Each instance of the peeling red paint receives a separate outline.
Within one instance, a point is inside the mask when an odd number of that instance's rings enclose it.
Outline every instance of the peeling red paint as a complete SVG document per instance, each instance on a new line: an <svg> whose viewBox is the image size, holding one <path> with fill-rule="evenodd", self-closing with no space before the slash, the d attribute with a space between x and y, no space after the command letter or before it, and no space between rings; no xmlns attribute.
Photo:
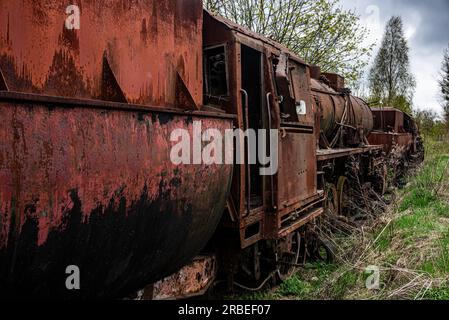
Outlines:
<svg viewBox="0 0 449 320"><path fill-rule="evenodd" d="M203 129L213 128L223 132L232 128L233 118L222 114L199 112L202 102L202 0L137 1L125 0L77 0L70 4L79 6L81 13L80 30L65 29L67 1L41 0L5 0L0 2L0 214L0 296L116 297L130 292L170 274L189 262L210 239L221 218L229 192L233 165L174 165L170 159L171 146L170 135L174 129L184 129L192 133L194 121L201 121ZM64 286L65 268L73 264L86 271L81 292L68 292Z"/></svg>
<svg viewBox="0 0 449 320"><path fill-rule="evenodd" d="M176 243L176 250L164 253L168 255L176 254L182 256L184 252L197 252L204 243L203 237L212 235L224 208L232 175L232 165L174 165L170 159L170 151L175 142L170 141L171 132L180 127L193 135L193 121L201 121L203 130L210 128L218 129L224 135L224 130L232 128L232 119L217 119L199 114L188 116L159 113L106 110L86 107L76 108L0 102L0 118L3 124L0 128L0 178L0 212L1 216L0 251L9 250L18 237L30 237L37 245L36 252L48 245L48 238L51 232L67 233L67 237L71 236L67 224L74 207L72 192L76 190L80 203L81 223L87 225L92 223L92 214L100 208L108 208L126 217L142 196L150 203L158 203L159 213L148 211L148 215L159 214L174 221L186 218L181 216L185 210L193 209L192 223L176 230L176 234L171 234L168 228L165 233L166 241ZM23 227L31 221L38 221L37 238L33 240L33 234ZM191 239L190 243L177 243L185 236ZM127 207L121 210L125 198ZM182 207L173 207L174 203L182 204ZM150 267L144 274L152 273ZM176 259L169 262L176 265ZM8 263L4 259L0 264ZM147 225L150 231L153 226ZM146 268L142 263L142 271ZM168 271L172 268L166 265Z"/></svg>
<svg viewBox="0 0 449 320"><path fill-rule="evenodd" d="M170 133L177 128L183 128L192 133L192 122L188 123L185 118L179 117L162 124L150 115L131 114L124 112L83 109L58 109L53 110L39 106L30 107L1 104L0 117L5 125L0 128L2 138L2 193L1 212L11 212L4 207L14 200L20 213L27 204L35 203L35 214L39 221L39 246L45 242L50 226L58 227L66 210L70 208L69 190L78 189L82 205L82 212L88 216L91 211L100 205L105 207L116 191L125 186L124 196L132 202L136 200L144 185L148 185L148 198L153 199L159 198L161 190L169 192L171 197L186 196L193 191L203 193L209 190L211 183L202 179L198 181L200 177L210 177L213 181L215 175L221 170L219 166L188 166L178 167L170 162L170 150L174 143L170 142ZM201 122L205 131L209 127L223 130L230 125L218 120L208 119ZM176 177L180 179L180 186L174 189L167 184L160 189L161 175L165 175L163 180L170 181ZM8 233L2 233L0 244L4 246ZM27 217L21 216L22 223Z"/></svg>
<svg viewBox="0 0 449 320"><path fill-rule="evenodd" d="M11 91L16 91L82 98L100 98L101 94L103 56L106 55L119 85L130 103L149 104L163 106L174 106L176 102L176 89L177 72L182 77L196 104L201 106L202 96L202 65L196 62L202 58L202 2L198 0L182 0L160 1L156 0L134 1L79 0L70 4L79 5L81 12L80 30L67 30L65 26L67 1L42 0L11 1L0 2L0 62L0 68L4 69L6 61L11 65L3 71Z"/></svg>

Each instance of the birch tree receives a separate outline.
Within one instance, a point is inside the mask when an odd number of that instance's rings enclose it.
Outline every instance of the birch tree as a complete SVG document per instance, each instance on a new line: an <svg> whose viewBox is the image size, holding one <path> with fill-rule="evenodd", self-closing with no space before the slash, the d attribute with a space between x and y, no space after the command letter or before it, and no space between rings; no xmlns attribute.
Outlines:
<svg viewBox="0 0 449 320"><path fill-rule="evenodd" d="M380 105L395 107L410 114L412 111L412 101L416 84L415 79L410 70L409 51L409 47L404 35L402 18L394 16L388 21L382 42L369 75L369 84L372 100L378 100Z"/></svg>
<svg viewBox="0 0 449 320"><path fill-rule="evenodd" d="M446 123L446 126L449 132L449 47L447 48L445 52L443 61L442 65L441 76L439 82L440 87L441 91L442 103L444 114L444 119Z"/></svg>

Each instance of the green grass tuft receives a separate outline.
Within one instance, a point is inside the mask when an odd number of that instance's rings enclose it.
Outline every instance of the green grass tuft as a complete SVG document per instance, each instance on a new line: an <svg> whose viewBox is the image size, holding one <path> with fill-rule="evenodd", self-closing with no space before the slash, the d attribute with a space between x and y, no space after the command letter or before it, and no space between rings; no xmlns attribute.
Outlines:
<svg viewBox="0 0 449 320"><path fill-rule="evenodd" d="M406 299L421 298L435 300L449 300L449 142L437 141L426 140L426 159L418 175L408 177L408 184L393 197L399 200L379 219L380 223L376 223L362 230L363 237L357 236L336 236L335 240L339 245L342 257L342 262L330 265L319 263L310 264L276 288L260 293L252 293L242 296L246 299L299 299L303 300L318 299ZM369 275L362 272L369 264L381 267L381 290L368 290L365 286L365 281Z"/></svg>

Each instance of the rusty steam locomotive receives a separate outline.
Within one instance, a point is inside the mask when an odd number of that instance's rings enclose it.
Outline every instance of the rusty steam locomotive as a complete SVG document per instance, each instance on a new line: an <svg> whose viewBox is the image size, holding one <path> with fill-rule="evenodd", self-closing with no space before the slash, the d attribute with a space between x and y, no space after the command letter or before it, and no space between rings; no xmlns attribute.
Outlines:
<svg viewBox="0 0 449 320"><path fill-rule="evenodd" d="M234 275L256 283L264 279L266 270L275 271L280 278L287 276L302 257L301 250L306 245L318 254L320 245L309 231L326 209L344 215L346 191L350 182L346 174L348 161L356 164L359 179L372 183L382 192L386 186L385 156L400 146L402 158L411 158L420 151L419 133L411 117L393 109L372 109L344 87L344 79L336 74L321 73L319 68L309 65L281 45L203 10L201 0L156 0L134 1L78 0L79 28L68 28L67 1L1 0L0 9L0 297L120 297L153 283L151 291L157 297L179 296L201 292L222 272L233 282ZM213 164L175 165L170 159L170 131L183 128L192 134L194 121L201 121L203 128L213 128L221 132L231 128L279 130L279 170L272 176L259 176L260 164L250 165ZM81 270L80 290L66 290L66 267L73 265ZM179 282L178 290L172 285L176 275L161 280L182 268L188 285ZM209 255L198 257L201 251Z"/></svg>

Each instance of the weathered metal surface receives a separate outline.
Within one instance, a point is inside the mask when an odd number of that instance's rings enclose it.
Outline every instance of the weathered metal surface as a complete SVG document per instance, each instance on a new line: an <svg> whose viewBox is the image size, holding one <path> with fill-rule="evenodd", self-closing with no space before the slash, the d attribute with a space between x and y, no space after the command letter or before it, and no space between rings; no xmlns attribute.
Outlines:
<svg viewBox="0 0 449 320"><path fill-rule="evenodd" d="M223 131L232 127L232 119L203 116L199 113L190 116L171 113L119 109L127 105L116 104L117 108L70 104L54 103L23 101L10 102L0 97L0 244L0 296L67 297L113 297L139 289L174 272L194 257L210 238L221 217L230 186L232 171L231 165L174 165L170 159L170 151L175 142L170 142L170 134L174 129L184 128L192 135L193 121L201 120L203 129L214 128ZM66 268L69 264L79 266L81 273L81 290L69 291L65 288Z"/></svg>
<svg viewBox="0 0 449 320"><path fill-rule="evenodd" d="M389 107L377 108L373 109L374 123L374 127L375 131L368 137L369 142L373 144L384 145L384 151L388 154L397 146L401 148L406 152L412 149L415 150L414 145L418 135L418 131L414 122L409 116L397 109Z"/></svg>
<svg viewBox="0 0 449 320"><path fill-rule="evenodd" d="M226 25L217 22L216 18L205 10L203 17L203 44L205 48L220 46L224 46L226 54L226 60L228 76L228 83L229 93L228 97L221 97L218 99L205 98L205 101L218 107L230 114L236 115L236 119L235 124L237 128L244 128L244 121L242 113L242 105L240 91L241 87L238 60L240 55L240 46L236 45L234 39L234 34L227 29ZM245 183L245 175L243 166L237 165L234 170L232 182L232 191L228 203L228 207L231 216L240 217L241 213L244 209ZM238 218L233 221L237 222Z"/></svg>
<svg viewBox="0 0 449 320"><path fill-rule="evenodd" d="M70 2L63 0L26 0L22 1L10 0L1 0L0 5L0 69L10 90L22 92L81 98L88 98L162 106L176 106L181 91L186 87L191 105L200 106L202 101L202 0L146 0L142 1L120 0L78 0ZM65 12L69 5L77 5L80 10L80 29L67 29L65 23L70 15Z"/></svg>
<svg viewBox="0 0 449 320"><path fill-rule="evenodd" d="M177 272L163 279L139 292L140 300L165 300L184 299L205 294L215 280L217 273L217 262L215 256L198 256L189 264L185 266Z"/></svg>
<svg viewBox="0 0 449 320"><path fill-rule="evenodd" d="M373 116L370 108L363 100L349 94L345 94L336 91L324 82L316 80L312 78L311 81L312 89L312 93L315 98L314 100L317 105L318 110L321 110L321 130L329 143L336 137L338 130L342 127L348 132L343 140L345 146L355 145L364 143L364 139L370 134L373 128ZM337 75L334 80L336 82L335 86L340 86Z"/></svg>
<svg viewBox="0 0 449 320"><path fill-rule="evenodd" d="M337 92L341 92L345 87L345 79L341 76L339 74L331 73L323 73L322 76L329 82L329 86L334 90Z"/></svg>
<svg viewBox="0 0 449 320"><path fill-rule="evenodd" d="M390 107L383 107L381 108L373 108L374 126L374 130L382 132L409 133L418 134L418 129L415 122L410 116L403 112L397 109Z"/></svg>
<svg viewBox="0 0 449 320"><path fill-rule="evenodd" d="M296 202L302 201L316 194L317 190L316 160L313 155L316 150L316 140L313 133L306 133L290 128L283 128L283 135L280 139L280 161L278 194L279 200L279 209L282 210Z"/></svg>
<svg viewBox="0 0 449 320"><path fill-rule="evenodd" d="M176 129L185 129L192 135L192 121L201 120L203 129L214 128L221 132L232 127L232 119L223 114L193 112L202 104L202 0L134 1L79 0L72 3L65 1L4 0L0 2L0 91L0 171L0 295L16 296L105 297L126 293L167 276L189 261L208 242L220 218L230 188L232 165L174 165L170 160L170 133ZM65 286L65 267L76 264L81 270L81 291L68 291ZM80 29L69 29L66 24L68 17L77 13L68 9L69 4L80 9Z"/></svg>
<svg viewBox="0 0 449 320"><path fill-rule="evenodd" d="M375 144L382 145L383 149L386 154L390 154L394 147L397 146L401 147L406 151L411 150L414 140L412 134L408 133L394 133L372 132L368 139L370 143Z"/></svg>
<svg viewBox="0 0 449 320"><path fill-rule="evenodd" d="M383 132L403 132L403 114L397 110L392 108L383 108L381 109L373 109L374 127L375 130Z"/></svg>
<svg viewBox="0 0 449 320"><path fill-rule="evenodd" d="M317 162L323 161L346 157L353 155L367 153L372 152L376 152L383 149L382 145L373 142L373 145L357 148L323 149L317 150Z"/></svg>
<svg viewBox="0 0 449 320"><path fill-rule="evenodd" d="M159 107L144 105L124 103L120 103L98 100L71 98L67 98L51 96L23 93L3 91L0 90L0 97L1 101L14 103L19 102L34 104L36 103L46 105L58 105L62 108L84 107L87 106L94 109L101 109L116 110L140 112L160 112L166 114L182 116L193 116L198 115L211 118L222 119L234 119L235 116L220 112L214 109L210 109L213 111L206 111L207 107L202 110L191 110L187 112L179 108Z"/></svg>

